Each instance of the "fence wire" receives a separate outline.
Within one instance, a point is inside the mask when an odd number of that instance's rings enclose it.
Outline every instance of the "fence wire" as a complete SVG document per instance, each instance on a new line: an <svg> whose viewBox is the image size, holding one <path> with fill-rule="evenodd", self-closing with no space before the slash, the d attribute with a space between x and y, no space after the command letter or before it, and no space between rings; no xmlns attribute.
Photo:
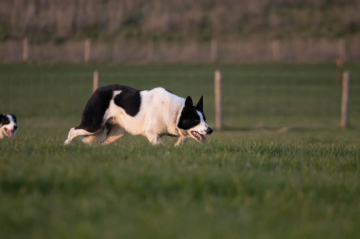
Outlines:
<svg viewBox="0 0 360 239"><path fill-rule="evenodd" d="M341 89L336 83L336 72L328 70L329 66L322 67L284 66L251 65L247 67L229 66L223 66L223 116L225 129L273 128L290 126L299 127L338 127L340 118L340 109ZM22 120L36 122L58 121L71 122L79 121L83 109L92 92L92 79L93 71L92 67L72 66L70 70L66 70L68 66L53 67L49 66L26 66L18 65L13 69L9 69L1 74L0 83L1 113L14 113ZM145 90L161 86L182 97L192 96L194 103L204 94L205 113L210 124L214 124L214 75L213 66L168 66L111 66L106 69L100 70L100 86L110 84L122 84ZM351 91L351 115L350 120L353 125L357 125L360 118L360 97L358 93L360 89L355 73ZM8 65L1 68L11 67Z"/></svg>

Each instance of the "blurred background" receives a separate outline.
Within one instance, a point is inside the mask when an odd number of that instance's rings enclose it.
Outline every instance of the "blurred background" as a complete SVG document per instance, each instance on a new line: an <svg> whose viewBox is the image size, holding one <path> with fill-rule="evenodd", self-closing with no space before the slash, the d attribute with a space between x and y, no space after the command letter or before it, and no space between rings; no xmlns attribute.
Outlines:
<svg viewBox="0 0 360 239"><path fill-rule="evenodd" d="M360 0L196 0L24 0L1 0L0 5L0 61L20 61L24 60L37 61L70 62L95 61L100 62L139 62L144 61L167 62L198 62L219 61L223 62L276 61L331 61L338 57L353 61L360 59L360 13ZM23 47L27 52L24 58ZM84 57L85 49L88 55Z"/></svg>

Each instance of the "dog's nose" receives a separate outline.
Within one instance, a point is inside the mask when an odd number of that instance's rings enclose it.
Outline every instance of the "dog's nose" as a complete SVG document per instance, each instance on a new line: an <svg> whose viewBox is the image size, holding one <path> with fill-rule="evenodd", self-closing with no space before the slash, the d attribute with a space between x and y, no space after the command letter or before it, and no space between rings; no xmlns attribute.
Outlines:
<svg viewBox="0 0 360 239"><path fill-rule="evenodd" d="M209 127L208 127L206 131L206 132L209 136L213 131L213 129Z"/></svg>
<svg viewBox="0 0 360 239"><path fill-rule="evenodd" d="M18 126L16 125L13 127L15 131L16 129L17 131Z"/></svg>

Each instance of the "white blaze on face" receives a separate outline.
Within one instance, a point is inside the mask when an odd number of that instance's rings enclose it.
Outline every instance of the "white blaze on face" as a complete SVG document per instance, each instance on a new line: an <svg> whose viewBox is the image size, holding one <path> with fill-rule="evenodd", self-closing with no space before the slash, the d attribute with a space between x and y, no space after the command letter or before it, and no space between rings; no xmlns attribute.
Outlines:
<svg viewBox="0 0 360 239"><path fill-rule="evenodd" d="M208 131L209 126L205 121L201 112L197 111L196 111L200 118L200 120L199 124L198 124L192 128L187 131L190 131L190 134L193 138L199 142L204 142L206 139L203 135L207 134L207 129Z"/></svg>
<svg viewBox="0 0 360 239"><path fill-rule="evenodd" d="M201 134L206 134L206 132L209 127L207 123L205 121L201 112L197 111L196 111L200 118L200 123L196 126L189 130L195 131Z"/></svg>

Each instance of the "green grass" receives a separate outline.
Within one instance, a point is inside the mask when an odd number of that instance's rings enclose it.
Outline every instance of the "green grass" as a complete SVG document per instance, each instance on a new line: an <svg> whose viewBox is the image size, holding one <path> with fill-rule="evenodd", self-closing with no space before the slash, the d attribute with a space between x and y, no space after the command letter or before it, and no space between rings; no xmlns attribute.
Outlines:
<svg viewBox="0 0 360 239"><path fill-rule="evenodd" d="M0 238L357 238L360 234L360 139L359 134L360 104L359 84L360 66L356 64L346 66L353 74L351 127L348 131L339 129L340 91L336 84L334 66L329 64L307 65L274 64L254 65L143 65L89 65L5 65L0 65L0 111L18 115L19 131L16 139L0 141ZM84 145L77 140L67 148L62 145L70 128L79 123L81 112L91 92L91 75L94 68L102 70L101 84L120 83L143 89L162 86L181 96L191 95L195 100L204 94L206 116L210 124L214 124L213 97L213 71L219 67L224 73L224 131L215 131L203 145L190 141L181 148L174 148L175 138L164 138L165 146L152 147L144 137L127 135L117 143L105 147Z"/></svg>

